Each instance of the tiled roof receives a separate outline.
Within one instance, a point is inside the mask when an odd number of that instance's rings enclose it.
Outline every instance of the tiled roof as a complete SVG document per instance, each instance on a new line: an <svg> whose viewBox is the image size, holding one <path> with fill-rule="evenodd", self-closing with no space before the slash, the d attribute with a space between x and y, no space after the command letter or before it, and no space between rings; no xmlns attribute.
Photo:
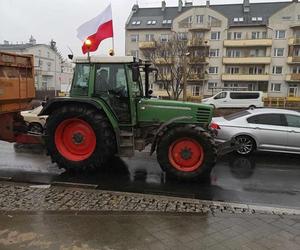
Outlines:
<svg viewBox="0 0 300 250"><path fill-rule="evenodd" d="M229 26L233 26L254 25L265 25L268 23L268 19L275 13L281 9L292 3L290 2L272 2L267 3L250 3L250 13L244 13L243 8L243 4L234 4L214 5L210 5L210 8L218 12L228 18ZM139 8L134 12L132 12L127 24L126 25L126 29L130 30L139 29L170 29L173 25L170 23L164 23L163 20L172 20L185 11L191 8L196 7L206 7L204 6L183 6L181 12L178 11L178 7L166 7L164 12L161 7L153 8ZM245 18L243 22L234 22L234 18L238 18L241 17ZM252 17L258 17L263 19L260 21L252 21ZM156 24L148 24L147 25L148 21L156 21ZM140 22L138 25L133 23L138 21Z"/></svg>

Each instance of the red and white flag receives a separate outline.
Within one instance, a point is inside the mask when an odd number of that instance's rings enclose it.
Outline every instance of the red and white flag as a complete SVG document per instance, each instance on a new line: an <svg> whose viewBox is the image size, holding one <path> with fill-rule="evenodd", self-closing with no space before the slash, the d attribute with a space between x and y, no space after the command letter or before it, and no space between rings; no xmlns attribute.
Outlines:
<svg viewBox="0 0 300 250"><path fill-rule="evenodd" d="M98 47L102 41L108 38L113 37L113 29L112 14L111 5L109 5L104 11L94 18L86 22L80 26L77 30L77 37L84 42L85 41L90 39L91 43L88 47L85 43L83 44L82 49L83 54L87 53L88 51L91 52L95 51L99 48Z"/></svg>

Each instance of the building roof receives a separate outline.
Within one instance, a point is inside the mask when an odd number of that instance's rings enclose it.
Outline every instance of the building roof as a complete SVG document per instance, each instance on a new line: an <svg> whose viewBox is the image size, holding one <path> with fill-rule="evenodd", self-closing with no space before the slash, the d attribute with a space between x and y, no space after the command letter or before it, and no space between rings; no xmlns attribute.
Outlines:
<svg viewBox="0 0 300 250"><path fill-rule="evenodd" d="M173 21L175 17L181 14L185 11L189 9L191 7L183 7L181 12L178 11L178 7L166 7L165 12L164 10L163 12L161 7L157 8L138 8L138 10L134 13L133 13L126 26L126 29L170 29L172 26L172 22L167 22L169 20ZM150 25L146 23L149 21L156 21L156 23ZM142 22L138 25L134 25L133 22L135 21L139 21ZM166 19L166 23L163 23L164 19L165 21Z"/></svg>
<svg viewBox="0 0 300 250"><path fill-rule="evenodd" d="M229 26L241 26L268 25L268 19L276 12L292 3L292 2L272 2L267 3L250 3L250 13L244 13L244 7L243 3L239 4L210 5L210 8L218 12L228 18ZM184 12L189 9L195 7L206 7L202 5L200 6L183 6L181 12L178 11L178 7L166 7L164 12L161 7L151 8L136 8L131 14L126 25L126 30L153 29L171 29L173 23L164 23L163 20L169 20L173 21L176 17ZM243 22L234 22L234 18L240 18L243 17ZM262 20L253 21L252 17L258 18L262 18ZM147 24L148 21L156 21L156 24ZM141 24L135 24L138 20ZM249 1L245 1L246 4Z"/></svg>
<svg viewBox="0 0 300 250"><path fill-rule="evenodd" d="M0 44L0 50L24 50L30 48L34 46L38 46L43 44L38 44L32 45L34 44L25 43L27 44Z"/></svg>
<svg viewBox="0 0 300 250"><path fill-rule="evenodd" d="M281 9L292 3L290 2L270 2L268 3L250 3L250 12L245 14L243 10L243 4L238 4L216 5L211 5L211 8L216 11L228 18L228 22L229 26L233 26L254 25L264 25L268 24L268 19L275 13ZM234 22L234 18L238 18L241 17L245 18L243 22ZM252 17L256 18L261 17L263 21L252 21Z"/></svg>
<svg viewBox="0 0 300 250"><path fill-rule="evenodd" d="M46 47L55 53L59 56L59 58L63 59L61 53L58 51L53 50L50 46L51 45L43 44L33 44L29 43L21 44L15 44L9 43L11 44L0 44L0 51L15 52L22 52L27 49L35 47L39 47L41 46Z"/></svg>

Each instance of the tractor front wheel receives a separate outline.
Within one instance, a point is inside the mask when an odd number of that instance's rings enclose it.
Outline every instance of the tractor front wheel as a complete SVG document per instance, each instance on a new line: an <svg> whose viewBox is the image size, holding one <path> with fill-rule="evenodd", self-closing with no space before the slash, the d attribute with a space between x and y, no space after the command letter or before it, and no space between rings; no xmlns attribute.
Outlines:
<svg viewBox="0 0 300 250"><path fill-rule="evenodd" d="M179 179L188 180L193 180L209 175L216 161L217 155L216 146L211 136L200 128L195 126L187 125L186 126L178 127L166 132L161 139L158 145L157 152L157 158L159 163L163 170Z"/></svg>
<svg viewBox="0 0 300 250"><path fill-rule="evenodd" d="M95 109L80 105L67 105L55 111L48 117L46 124L46 145L48 152L51 157L53 162L57 163L60 168L76 170L90 170L100 167L108 161L113 156L116 151L116 140L111 126L107 118L102 112Z"/></svg>

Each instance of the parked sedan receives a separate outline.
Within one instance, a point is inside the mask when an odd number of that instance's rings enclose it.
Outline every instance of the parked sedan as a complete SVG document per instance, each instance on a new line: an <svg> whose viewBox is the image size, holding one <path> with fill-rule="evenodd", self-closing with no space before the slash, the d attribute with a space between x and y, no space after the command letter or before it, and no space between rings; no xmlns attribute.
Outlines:
<svg viewBox="0 0 300 250"><path fill-rule="evenodd" d="M254 150L263 151L279 152L288 153L293 153L300 154L300 112L277 109L270 109L265 108L261 109L256 109L243 111L226 116L213 118L211 125L211 127L216 136L216 141L220 143L227 141L234 138L240 145L240 146L236 153L243 155L250 155Z"/></svg>
<svg viewBox="0 0 300 250"><path fill-rule="evenodd" d="M38 115L41 111L43 107L41 106L39 106L31 110L26 111L22 111L21 114L24 118L25 122L27 122L29 125L29 130L32 132L38 133L42 133L44 129L44 127L46 120L47 116L38 116Z"/></svg>

